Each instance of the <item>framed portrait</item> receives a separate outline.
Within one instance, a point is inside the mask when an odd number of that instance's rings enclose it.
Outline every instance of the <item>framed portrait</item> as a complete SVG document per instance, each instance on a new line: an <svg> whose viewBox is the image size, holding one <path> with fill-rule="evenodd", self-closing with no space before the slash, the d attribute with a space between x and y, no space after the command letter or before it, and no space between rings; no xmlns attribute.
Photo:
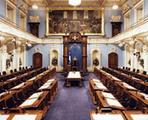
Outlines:
<svg viewBox="0 0 148 120"><path fill-rule="evenodd" d="M94 10L88 9L90 10L49 10L46 16L46 34L47 36L52 35L63 35L68 34L72 32L80 32L81 34L90 35L104 35L104 13L103 9Z"/></svg>

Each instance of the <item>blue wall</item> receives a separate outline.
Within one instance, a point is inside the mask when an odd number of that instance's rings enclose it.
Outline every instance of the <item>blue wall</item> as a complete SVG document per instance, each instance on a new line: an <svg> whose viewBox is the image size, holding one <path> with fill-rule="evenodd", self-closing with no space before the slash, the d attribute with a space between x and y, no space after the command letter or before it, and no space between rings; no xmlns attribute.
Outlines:
<svg viewBox="0 0 148 120"><path fill-rule="evenodd" d="M5 17L6 11L6 1L4 0L0 0L0 15L1 17Z"/></svg>
<svg viewBox="0 0 148 120"><path fill-rule="evenodd" d="M0 0L0 17L6 18L6 0ZM17 0L16 11L16 19L14 23L16 23L16 26L19 27L20 17L20 11L19 7L21 3L21 1L19 0ZM26 20L26 24L27 26L27 22ZM7 18L7 20L8 20L8 19Z"/></svg>
<svg viewBox="0 0 148 120"><path fill-rule="evenodd" d="M144 16L148 16L148 0L144 0Z"/></svg>
<svg viewBox="0 0 148 120"><path fill-rule="evenodd" d="M46 11L44 10L29 10L28 17L31 16L39 16L40 21L39 28L39 37L41 38L45 36L46 22ZM30 30L28 25L28 27L29 32Z"/></svg>
<svg viewBox="0 0 148 120"><path fill-rule="evenodd" d="M61 44L40 44L36 45L28 50L27 51L26 55L27 53L27 61L26 59L27 66L31 66L32 64L32 58L33 54L36 52L37 48L39 52L40 51L41 54L42 52L43 58L43 67L47 67L49 65L50 61L50 51L54 49L59 51L59 61L58 61L60 66L63 66L63 45Z"/></svg>
<svg viewBox="0 0 148 120"><path fill-rule="evenodd" d="M124 51L122 49L115 45L109 44L110 45L104 44L88 44L87 47L87 65L89 66L91 65L90 61L91 63L91 50L95 48L96 48L100 49L102 57L100 58L102 58L100 62L101 62L101 66L105 66L108 67L108 54L109 54L111 49L114 48L115 48L118 55L119 60L118 63L119 66L123 66L124 64ZM61 44L50 44L42 45L44 44L40 44L38 45L37 45L33 47L27 51L27 66L33 65L32 64L32 57L35 52L36 48L37 49L42 53L43 57L43 66L46 67L49 65L50 57L50 51L53 49L58 49L60 58L59 57L60 66L63 66L63 45Z"/></svg>
<svg viewBox="0 0 148 120"><path fill-rule="evenodd" d="M112 31L111 18L113 16L121 16L121 22L123 18L122 16L122 12L119 8L119 10L112 10L112 8L107 8L105 11L104 15L105 17L105 36L110 38L111 36L112 38Z"/></svg>
<svg viewBox="0 0 148 120"><path fill-rule="evenodd" d="M87 47L87 57L88 55L87 62L88 62L87 65L90 66L91 64L91 59L90 61L91 57L90 54L91 56L91 50L95 48L98 48L100 50L101 54L101 62L100 60L101 66L109 67L108 66L108 54L109 54L111 49L114 48L116 49L116 53L118 54L118 66L123 66L124 64L124 51L122 49L115 45L111 44L88 44Z"/></svg>

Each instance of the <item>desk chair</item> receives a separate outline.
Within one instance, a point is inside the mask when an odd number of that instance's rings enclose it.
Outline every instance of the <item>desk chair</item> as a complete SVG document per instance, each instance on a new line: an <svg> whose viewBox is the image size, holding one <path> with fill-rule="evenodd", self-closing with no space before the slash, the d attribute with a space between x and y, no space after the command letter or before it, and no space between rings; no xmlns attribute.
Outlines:
<svg viewBox="0 0 148 120"><path fill-rule="evenodd" d="M145 71L143 71L143 74L146 75L148 73Z"/></svg>
<svg viewBox="0 0 148 120"><path fill-rule="evenodd" d="M141 72L139 70L139 69L137 69L137 73Z"/></svg>
<svg viewBox="0 0 148 120"><path fill-rule="evenodd" d="M13 70L10 70L11 75L13 72Z"/></svg>
<svg viewBox="0 0 148 120"><path fill-rule="evenodd" d="M137 109L138 105L138 103L135 99L131 98L129 101L129 107L128 105L129 109Z"/></svg>
<svg viewBox="0 0 148 120"><path fill-rule="evenodd" d="M6 75L7 74L6 71L1 72L4 74L2 75Z"/></svg>
<svg viewBox="0 0 148 120"><path fill-rule="evenodd" d="M17 69L14 69L14 72L17 72Z"/></svg>

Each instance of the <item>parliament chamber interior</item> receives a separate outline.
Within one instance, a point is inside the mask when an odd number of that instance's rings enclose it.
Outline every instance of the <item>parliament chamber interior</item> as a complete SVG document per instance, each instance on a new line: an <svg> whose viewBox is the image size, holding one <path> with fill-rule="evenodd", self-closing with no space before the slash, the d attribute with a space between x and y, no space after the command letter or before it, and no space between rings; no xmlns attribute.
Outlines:
<svg viewBox="0 0 148 120"><path fill-rule="evenodd" d="M148 120L148 0L0 0L0 120Z"/></svg>

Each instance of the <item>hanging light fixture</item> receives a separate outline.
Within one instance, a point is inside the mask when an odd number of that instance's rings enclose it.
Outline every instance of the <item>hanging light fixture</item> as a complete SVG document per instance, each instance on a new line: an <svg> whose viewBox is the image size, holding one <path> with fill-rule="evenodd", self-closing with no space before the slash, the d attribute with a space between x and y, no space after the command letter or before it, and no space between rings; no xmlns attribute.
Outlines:
<svg viewBox="0 0 148 120"><path fill-rule="evenodd" d="M117 2L115 2L112 7L112 9L116 10L117 8L118 10L119 5L118 7Z"/></svg>
<svg viewBox="0 0 148 120"><path fill-rule="evenodd" d="M81 4L81 0L68 0L69 5L73 6L77 6Z"/></svg>
<svg viewBox="0 0 148 120"><path fill-rule="evenodd" d="M38 5L37 4L33 4L32 7L33 10L37 10L38 9Z"/></svg>

